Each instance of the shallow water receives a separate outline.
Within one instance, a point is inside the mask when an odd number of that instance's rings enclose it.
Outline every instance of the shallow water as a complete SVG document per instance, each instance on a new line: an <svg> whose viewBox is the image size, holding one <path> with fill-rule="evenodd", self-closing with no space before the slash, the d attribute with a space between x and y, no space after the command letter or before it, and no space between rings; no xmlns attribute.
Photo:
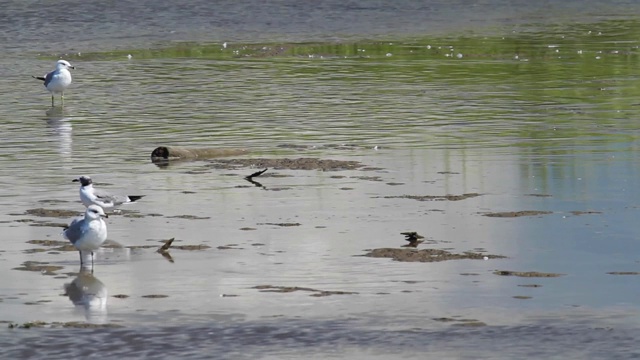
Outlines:
<svg viewBox="0 0 640 360"><path fill-rule="evenodd" d="M139 357L238 358L423 358L425 352L440 358L631 358L638 355L637 258L638 174L638 23L626 15L637 13L638 5L619 1L602 8L569 2L549 8L496 1L473 7L460 3L399 4L282 2L272 6L235 1L209 8L204 1L185 7L144 2L101 9L99 4L67 2L47 12L38 3L7 2L4 14L0 85L0 224L3 233L0 251L0 321L22 324L31 321L120 325L124 328L59 329L1 329L2 357L65 356ZM98 185L113 191L148 195L108 220L109 239L125 247L99 250L93 277L79 277L79 288L97 294L87 306L75 305L63 288L77 278L78 256L74 251L32 251L48 247L26 243L31 240L62 240L60 225L71 220L23 215L26 210L40 208L82 211L73 177L90 174ZM159 145L248 149L247 158L315 158L360 161L364 169L331 171L272 169L257 179L264 187L256 187L242 178L258 168L224 168L207 161L181 162L160 168L149 161L150 150ZM417 231L427 238L422 247L505 255L503 259L408 263L360 256L368 249L403 245L402 231ZM28 77L48 71L60 53L77 67L63 107L49 108L50 97L38 82ZM208 245L209 250L172 250L173 264L150 248L125 248L153 244L174 237L177 245ZM258 285L291 286L358 293L315 297L313 291L261 292ZM64 267L53 275L14 270L28 260ZM555 279L495 276L495 270L532 271L563 274ZM482 195L458 201L421 201L402 197L473 193ZM548 215L512 218L485 217L484 213L525 210L551 211ZM77 19L63 41L58 38L67 18Z"/></svg>

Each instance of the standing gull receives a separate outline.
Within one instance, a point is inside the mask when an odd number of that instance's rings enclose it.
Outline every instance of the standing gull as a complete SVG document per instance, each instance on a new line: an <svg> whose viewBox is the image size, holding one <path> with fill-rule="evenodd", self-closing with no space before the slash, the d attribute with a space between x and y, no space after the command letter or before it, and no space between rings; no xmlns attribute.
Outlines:
<svg viewBox="0 0 640 360"><path fill-rule="evenodd" d="M61 101L64 106L64 92L69 85L70 85L72 81L72 77L69 69L75 69L75 67L71 66L70 63L65 60L58 60L56 65L56 69L48 73L44 77L40 77L32 76L35 78L44 81L44 86L51 92L52 100L52 108L54 105L54 94L59 93L61 94Z"/></svg>
<svg viewBox="0 0 640 360"><path fill-rule="evenodd" d="M93 251L98 249L104 243L107 238L107 226L103 219L108 217L100 206L94 205L90 205L86 210L84 218L78 218L73 220L67 229L63 232L63 236L70 241L80 252L81 267L84 266L84 257L87 251L91 253L91 264L93 267Z"/></svg>
<svg viewBox="0 0 640 360"><path fill-rule="evenodd" d="M97 205L105 209L112 208L119 205L136 201L143 197L145 195L114 195L94 188L93 186L92 179L88 176L82 176L71 181L76 182L80 182L81 185L79 190L81 202L87 207L93 205Z"/></svg>

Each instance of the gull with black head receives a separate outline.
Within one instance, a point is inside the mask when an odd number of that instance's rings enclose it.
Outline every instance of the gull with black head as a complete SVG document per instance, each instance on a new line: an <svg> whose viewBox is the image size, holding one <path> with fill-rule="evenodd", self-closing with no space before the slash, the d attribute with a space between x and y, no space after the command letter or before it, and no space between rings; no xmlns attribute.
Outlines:
<svg viewBox="0 0 640 360"><path fill-rule="evenodd" d="M87 207L93 205L97 205L105 209L109 209L124 204L134 202L142 198L145 195L116 195L100 190L94 188L92 179L88 176L82 176L71 181L76 182L80 182L81 185L79 190L81 202Z"/></svg>

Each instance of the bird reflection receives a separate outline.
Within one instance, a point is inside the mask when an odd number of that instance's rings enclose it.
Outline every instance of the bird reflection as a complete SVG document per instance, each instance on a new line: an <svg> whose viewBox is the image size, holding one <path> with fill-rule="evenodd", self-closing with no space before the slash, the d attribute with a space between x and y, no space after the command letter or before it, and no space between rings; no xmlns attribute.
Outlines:
<svg viewBox="0 0 640 360"><path fill-rule="evenodd" d="M84 310L86 320L90 323L106 323L107 319L107 299L108 295L106 285L92 274L91 268L81 267L80 271L75 279L70 283L64 284L65 294L77 308Z"/></svg>
<svg viewBox="0 0 640 360"><path fill-rule="evenodd" d="M58 144L58 150L60 157L66 161L70 161L72 152L72 126L70 121L70 117L65 117L64 109L61 107L52 107L45 112L47 125L56 139Z"/></svg>

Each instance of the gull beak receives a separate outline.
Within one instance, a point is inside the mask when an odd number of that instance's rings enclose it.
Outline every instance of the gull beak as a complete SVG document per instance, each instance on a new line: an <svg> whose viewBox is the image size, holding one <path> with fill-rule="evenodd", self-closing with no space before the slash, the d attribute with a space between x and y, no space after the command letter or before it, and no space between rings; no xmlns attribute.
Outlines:
<svg viewBox="0 0 640 360"><path fill-rule="evenodd" d="M104 214L103 217L107 218L110 217L106 214Z"/></svg>
<svg viewBox="0 0 640 360"><path fill-rule="evenodd" d="M75 66L70 66L70 68L75 70Z"/></svg>
<svg viewBox="0 0 640 360"><path fill-rule="evenodd" d="M76 178L77 179L73 179L72 182L79 182L80 180Z"/></svg>

